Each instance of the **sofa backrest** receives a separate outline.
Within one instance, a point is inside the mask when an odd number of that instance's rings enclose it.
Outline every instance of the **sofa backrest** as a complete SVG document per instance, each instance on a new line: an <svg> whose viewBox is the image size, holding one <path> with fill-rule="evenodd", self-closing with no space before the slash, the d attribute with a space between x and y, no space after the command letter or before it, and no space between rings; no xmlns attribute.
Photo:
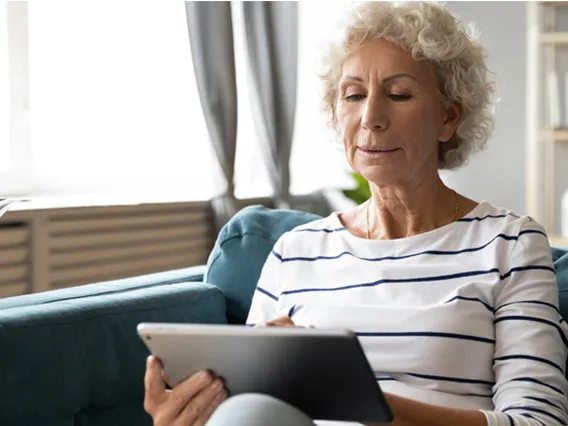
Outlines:
<svg viewBox="0 0 568 426"><path fill-rule="evenodd" d="M221 230L208 260L207 268L204 280L219 287L225 293L227 306L227 317L229 322L240 324L244 323L248 314L252 297L263 265L277 239L284 233L295 227L320 218L316 215L292 210L274 210L265 208L261 206L251 206L242 210L229 221ZM558 278L560 309L564 318L568 321L568 250L556 247L551 250Z"/></svg>
<svg viewBox="0 0 568 426"><path fill-rule="evenodd" d="M264 263L277 240L282 234L298 226L320 218L314 214L290 210L268 209L261 206L251 206L245 208L235 215L221 230L208 260L204 281L218 286L225 293L227 308L227 318L229 323L243 324L247 317L252 297Z"/></svg>

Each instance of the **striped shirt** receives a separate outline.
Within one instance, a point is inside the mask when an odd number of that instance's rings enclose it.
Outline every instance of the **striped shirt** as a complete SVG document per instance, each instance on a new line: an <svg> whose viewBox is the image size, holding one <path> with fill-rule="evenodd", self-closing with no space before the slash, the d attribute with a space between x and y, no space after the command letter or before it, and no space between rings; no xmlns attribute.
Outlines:
<svg viewBox="0 0 568 426"><path fill-rule="evenodd" d="M345 229L336 213L287 232L278 240L264 266L253 299L247 323L252 324L287 315L298 325L320 328L347 328L356 332L383 391L432 404L449 407L482 410L490 426L566 425L568 421L568 384L565 378L568 327L559 313L557 284L547 237L541 225L533 220L483 202L467 215L454 223L422 234L396 240L369 240L357 237Z"/></svg>

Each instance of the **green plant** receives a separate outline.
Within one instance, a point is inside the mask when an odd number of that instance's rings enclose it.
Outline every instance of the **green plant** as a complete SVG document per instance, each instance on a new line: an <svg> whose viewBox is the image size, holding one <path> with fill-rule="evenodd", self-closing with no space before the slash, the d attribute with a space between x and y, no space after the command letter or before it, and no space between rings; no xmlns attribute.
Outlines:
<svg viewBox="0 0 568 426"><path fill-rule="evenodd" d="M361 204L366 201L371 197L371 193L368 181L360 175L354 172L351 173L357 185L355 189L348 190L344 190L343 193L345 196L351 199L358 204Z"/></svg>

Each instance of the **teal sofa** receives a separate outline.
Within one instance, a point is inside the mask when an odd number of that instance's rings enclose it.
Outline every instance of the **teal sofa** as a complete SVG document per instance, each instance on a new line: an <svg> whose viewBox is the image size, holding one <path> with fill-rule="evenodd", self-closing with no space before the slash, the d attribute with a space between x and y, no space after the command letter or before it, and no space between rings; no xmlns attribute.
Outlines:
<svg viewBox="0 0 568 426"><path fill-rule="evenodd" d="M271 210L256 206L243 209L221 230L206 266L179 270L31 295L0 299L0 426L148 426L153 423L143 409L143 379L147 350L136 334L136 325L144 321L206 323L244 323L260 270L274 243L281 234L294 227L318 218L312 214L293 211ZM559 278L560 305L564 317L568 319L568 252L554 247L553 254Z"/></svg>

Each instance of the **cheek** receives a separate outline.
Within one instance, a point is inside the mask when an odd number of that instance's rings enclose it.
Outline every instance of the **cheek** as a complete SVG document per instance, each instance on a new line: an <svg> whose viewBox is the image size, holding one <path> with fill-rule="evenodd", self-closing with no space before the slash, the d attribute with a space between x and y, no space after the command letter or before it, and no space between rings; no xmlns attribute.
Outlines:
<svg viewBox="0 0 568 426"><path fill-rule="evenodd" d="M359 127L359 121L357 117L357 113L354 108L350 108L350 106L342 105L338 105L337 112L337 121L340 132L344 146L348 148L353 145L353 140L356 135L357 131Z"/></svg>

